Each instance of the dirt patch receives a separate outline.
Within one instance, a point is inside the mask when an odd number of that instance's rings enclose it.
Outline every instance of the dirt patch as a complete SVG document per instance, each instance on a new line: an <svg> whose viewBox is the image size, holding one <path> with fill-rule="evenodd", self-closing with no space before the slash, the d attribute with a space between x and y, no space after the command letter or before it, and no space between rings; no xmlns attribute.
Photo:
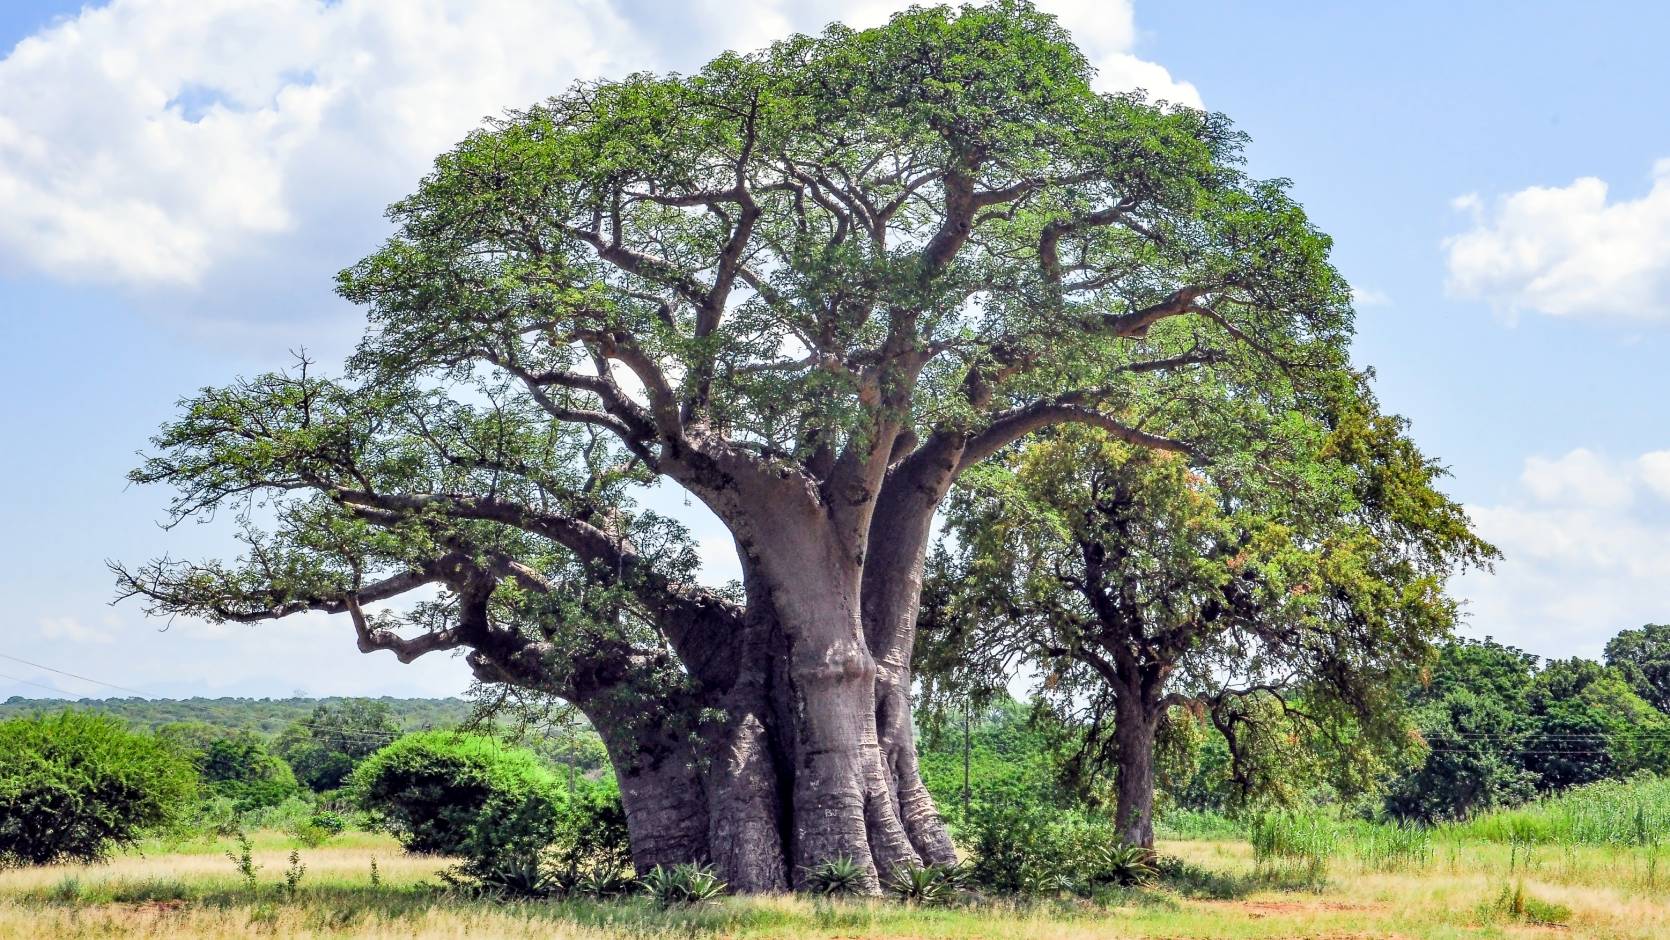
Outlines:
<svg viewBox="0 0 1670 940"><path fill-rule="evenodd" d="M1384 905L1321 900L1311 901L1273 900L1271 901L1248 901L1220 902L1213 905L1224 909L1241 911L1252 917L1262 917L1279 914L1330 912L1368 911L1380 909Z"/></svg>

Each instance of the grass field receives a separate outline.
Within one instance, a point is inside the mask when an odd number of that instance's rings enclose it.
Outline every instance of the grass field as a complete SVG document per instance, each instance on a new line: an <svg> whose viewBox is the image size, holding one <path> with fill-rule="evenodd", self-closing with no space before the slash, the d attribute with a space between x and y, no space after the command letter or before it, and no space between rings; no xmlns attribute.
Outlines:
<svg viewBox="0 0 1670 940"><path fill-rule="evenodd" d="M646 902L503 904L451 896L437 887L441 860L408 857L384 837L350 832L324 847L300 850L307 870L292 898L281 887L292 843L279 833L263 833L255 840L258 886L252 891L224 855L230 842L147 847L143 855L122 855L108 865L51 867L0 872L0 938L91 937L225 938L255 936L316 937L541 937L1040 938L1466 938L1527 937L1670 938L1670 873L1661 874L1656 849L1621 846L1528 846L1440 835L1421 852L1391 858L1359 839L1336 844L1321 885L1308 884L1310 871L1256 863L1247 841L1198 840L1166 842L1161 851L1189 862L1197 877L1187 883L1131 891L1093 903L1069 900L1023 905L979 901L948 908L912 909L885 902L829 902L797 898L729 899L703 908L658 910Z"/></svg>

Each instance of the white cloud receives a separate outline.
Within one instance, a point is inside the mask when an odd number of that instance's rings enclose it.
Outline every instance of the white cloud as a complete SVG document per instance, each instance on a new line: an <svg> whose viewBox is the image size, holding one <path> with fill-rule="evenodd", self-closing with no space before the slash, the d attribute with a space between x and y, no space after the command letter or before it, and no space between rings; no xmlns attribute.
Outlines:
<svg viewBox="0 0 1670 940"><path fill-rule="evenodd" d="M44 617L39 622L39 633L43 639L79 645L109 645L116 639L110 632L85 625L78 619L72 616Z"/></svg>
<svg viewBox="0 0 1670 940"><path fill-rule="evenodd" d="M1391 305L1392 301L1389 295L1383 291L1371 288L1357 287L1352 289L1352 302L1357 307L1374 307Z"/></svg>
<svg viewBox="0 0 1670 940"><path fill-rule="evenodd" d="M491 113L530 104L580 76L623 71L634 63L632 35L603 0L564 0L555 3L344 0L335 4L273 0L116 0L25 39L0 65L0 234L0 257L59 276L143 286L200 284L214 269L240 261L255 265L325 242L340 245L340 232L366 233L384 204L412 183L432 157Z"/></svg>
<svg viewBox="0 0 1670 940"><path fill-rule="evenodd" d="M1457 198L1452 206L1471 217L1471 229L1445 240L1450 291L1457 296L1485 300L1508 314L1527 309L1555 316L1601 316L1641 319L1670 319L1670 158L1654 164L1649 192L1637 198L1610 200L1608 183L1593 177L1579 178L1566 187L1533 187L1502 197L1489 206L1475 193Z"/></svg>
<svg viewBox="0 0 1670 940"><path fill-rule="evenodd" d="M1661 498L1670 501L1670 451L1655 451L1642 455L1637 462L1638 471L1644 483Z"/></svg>
<svg viewBox="0 0 1670 940"><path fill-rule="evenodd" d="M1504 552L1494 574L1470 573L1457 580L1457 592L1468 600L1470 633L1491 635L1544 655L1598 655L1603 643L1618 630L1670 619L1670 489L1670 451L1657 451L1632 459L1614 459L1579 448L1557 458L1531 458L1526 461L1519 491L1500 503L1468 507L1479 532Z"/></svg>
<svg viewBox="0 0 1670 940"><path fill-rule="evenodd" d="M583 77L617 75L643 68L692 68L723 47L753 48L795 29L816 30L833 19L873 26L906 4L874 0L696 2L676 9L639 0L340 0L115 0L27 37L0 65L0 267L149 290L153 296L198 298L196 306L232 319L257 319L272 308L324 302L331 273L375 244L383 205L407 192L432 158L491 114L532 103ZM1145 86L1157 97L1199 105L1196 90L1129 54L1136 35L1129 3L1049 2L1101 69L1104 88Z"/></svg>
<svg viewBox="0 0 1670 940"><path fill-rule="evenodd" d="M1531 457L1526 460L1521 479L1527 491L1539 502L1545 504L1560 504L1607 509L1626 507L1633 499L1635 479L1625 466L1619 465L1586 449L1577 448L1558 458Z"/></svg>
<svg viewBox="0 0 1670 940"><path fill-rule="evenodd" d="M1141 59L1131 53L1138 36L1131 2L1107 2L1103 0L1041 0L1038 7L1057 16L1098 71L1096 86L1101 91L1122 91L1140 88L1146 91L1151 99L1200 108L1204 106L1198 90L1192 83L1177 80L1161 65Z"/></svg>

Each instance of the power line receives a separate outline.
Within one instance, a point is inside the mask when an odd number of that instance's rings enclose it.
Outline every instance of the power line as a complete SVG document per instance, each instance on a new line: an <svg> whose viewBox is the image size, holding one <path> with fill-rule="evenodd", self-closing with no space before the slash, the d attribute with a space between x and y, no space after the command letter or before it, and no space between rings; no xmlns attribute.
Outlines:
<svg viewBox="0 0 1670 940"><path fill-rule="evenodd" d="M5 679L34 686L51 691L55 692L61 695L67 695L74 694L61 689L31 680L2 673L0 673L0 679Z"/></svg>
<svg viewBox="0 0 1670 940"><path fill-rule="evenodd" d="M401 737L406 731L382 731L370 729L344 729L297 720L292 720L286 723L347 736L383 740ZM116 684L73 673L4 653L0 653L0 657L82 681L146 697L147 693ZM65 695L74 694L65 690L29 680L0 674L0 678L7 678Z"/></svg>
<svg viewBox="0 0 1670 940"><path fill-rule="evenodd" d="M287 724L318 730L351 738L386 741L401 737L408 733L404 730L384 731L373 729L347 729L292 719ZM79 680L145 697L149 694L131 688L76 674L1 652L0 657ZM61 695L74 694L65 690L29 680L0 674L0 678L6 678L52 691Z"/></svg>
<svg viewBox="0 0 1670 940"><path fill-rule="evenodd" d="M143 697L149 694L130 688L110 683L58 669L5 653L0 653L0 657L33 667L62 675L82 681L115 689ZM69 694L61 690L57 690L64 694Z"/></svg>

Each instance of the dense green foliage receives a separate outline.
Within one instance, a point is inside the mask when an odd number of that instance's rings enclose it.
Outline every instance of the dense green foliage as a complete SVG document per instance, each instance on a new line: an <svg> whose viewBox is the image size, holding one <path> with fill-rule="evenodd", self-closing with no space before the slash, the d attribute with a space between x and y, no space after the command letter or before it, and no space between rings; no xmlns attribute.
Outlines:
<svg viewBox="0 0 1670 940"><path fill-rule="evenodd" d="M302 721L294 722L283 731L274 748L290 765L301 783L315 791L329 791L340 787L358 763L400 735L400 726L390 702L364 699L354 699L336 703L321 703Z"/></svg>
<svg viewBox="0 0 1670 940"><path fill-rule="evenodd" d="M251 732L240 732L211 742L202 750L190 755L210 793L232 800L234 811L241 812L277 805L298 794L298 785L291 767L271 751L265 738Z"/></svg>
<svg viewBox="0 0 1670 940"><path fill-rule="evenodd" d="M1409 748L1403 693L1456 623L1456 604L1442 589L1451 572L1488 563L1496 551L1473 533L1463 509L1436 489L1442 470L1418 452L1399 419L1380 415L1365 383L1343 376L1310 417L1298 416L1271 430L1256 461L1201 465L1180 455L1132 445L1096 429L1065 426L969 473L948 511L947 540L956 548L934 555L919 643L924 677L953 694L1005 687L1020 670L1034 675L1034 693L1078 739L1063 767L1081 790L1114 789L1122 831L1149 845L1157 729L1185 708L1224 741L1234 777L1246 791L1260 783L1292 779L1275 740L1304 734L1306 750L1327 749L1336 778L1363 780Z"/></svg>
<svg viewBox="0 0 1670 940"><path fill-rule="evenodd" d="M174 750L151 735L129 731L117 718L80 711L65 711L58 714L15 718L0 722L0 866L104 859L114 847L133 845L144 831L167 825L180 817L196 787L190 764Z"/></svg>
<svg viewBox="0 0 1670 940"><path fill-rule="evenodd" d="M475 734L436 731L410 734L373 755L354 772L351 785L362 808L377 815L382 826L397 836L409 852L462 855L489 841L550 842L538 828L539 817L556 818L565 800L558 778L528 751L508 747L493 738Z"/></svg>
<svg viewBox="0 0 1670 940"><path fill-rule="evenodd" d="M1519 803L1534 794L1641 772L1670 770L1670 718L1635 693L1623 669L1577 658L1541 663L1538 658L1488 639L1483 641L1457 640L1443 647L1426 683L1408 691L1428 754L1412 772L1389 783L1385 809L1396 817L1429 822L1465 818L1491 808Z"/></svg>
<svg viewBox="0 0 1670 940"><path fill-rule="evenodd" d="M1607 665L1619 670L1637 694L1660 711L1670 713L1670 624L1648 624L1636 629L1622 631L1605 645L1605 661Z"/></svg>
<svg viewBox="0 0 1670 940"><path fill-rule="evenodd" d="M629 861L625 820L613 782L591 783L571 789L535 753L483 735L452 732L421 732L405 737L370 756L354 772L349 782L360 805L372 814L412 852L456 855L465 859L455 878L474 889L531 896L575 889L583 877L618 873Z"/></svg>

